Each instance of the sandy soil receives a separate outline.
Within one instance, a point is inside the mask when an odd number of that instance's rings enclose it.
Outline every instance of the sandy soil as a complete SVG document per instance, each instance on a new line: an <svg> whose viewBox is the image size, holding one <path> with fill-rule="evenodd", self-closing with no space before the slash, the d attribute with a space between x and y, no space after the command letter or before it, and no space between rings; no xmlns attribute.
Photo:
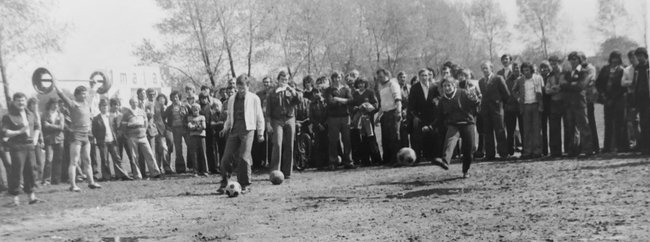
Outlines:
<svg viewBox="0 0 650 242"><path fill-rule="evenodd" d="M613 158L599 157L592 160L557 160L477 163L472 166L470 179L460 179L460 164L454 164L448 172L427 164L414 167L398 168L375 167L330 172L308 171L295 174L281 186L270 185L265 174L255 175L252 193L235 198L215 194L219 177L195 178L179 176L160 181L105 182L102 190L85 189L80 193L67 192L65 184L40 188L40 195L47 203L10 208L0 207L0 241L112 241L117 237L146 241L208 241L231 240L256 241L341 241L345 240L378 241L645 241L650 241L650 159L638 157ZM8 203L11 198L4 196L1 203Z"/></svg>

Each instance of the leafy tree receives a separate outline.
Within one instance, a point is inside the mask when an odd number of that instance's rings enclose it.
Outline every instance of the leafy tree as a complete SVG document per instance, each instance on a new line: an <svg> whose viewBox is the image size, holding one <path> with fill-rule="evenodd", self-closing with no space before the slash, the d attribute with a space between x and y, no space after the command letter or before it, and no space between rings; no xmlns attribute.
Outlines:
<svg viewBox="0 0 650 242"><path fill-rule="evenodd" d="M477 39L484 41L487 47L490 60L494 59L500 46L507 45L509 34L504 28L506 27L507 23L504 12L499 5L499 2L495 0L480 0L472 2L469 8L469 19L473 24L471 25Z"/></svg>

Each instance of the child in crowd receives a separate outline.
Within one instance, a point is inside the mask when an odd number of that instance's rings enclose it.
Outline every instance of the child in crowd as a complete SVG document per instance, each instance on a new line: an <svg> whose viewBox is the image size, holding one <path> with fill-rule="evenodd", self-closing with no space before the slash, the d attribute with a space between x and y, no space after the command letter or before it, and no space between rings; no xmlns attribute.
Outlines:
<svg viewBox="0 0 650 242"><path fill-rule="evenodd" d="M205 140L206 136L206 123L205 116L200 114L201 108L198 103L191 104L191 115L188 119L187 126L189 133L188 152L189 156L188 159L192 164L194 168L194 176L207 176L207 160L205 150L206 152L206 144Z"/></svg>

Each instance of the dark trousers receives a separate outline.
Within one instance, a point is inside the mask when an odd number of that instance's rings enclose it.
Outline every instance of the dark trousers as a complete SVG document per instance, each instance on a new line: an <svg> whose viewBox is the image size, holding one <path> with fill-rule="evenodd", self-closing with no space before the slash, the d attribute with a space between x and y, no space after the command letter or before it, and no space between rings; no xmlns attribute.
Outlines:
<svg viewBox="0 0 650 242"><path fill-rule="evenodd" d="M272 119L271 124L273 131L272 137L273 149L270 170L272 171L279 170L287 177L291 176L293 164L294 143L296 135L295 118L290 118L286 120L278 120Z"/></svg>
<svg viewBox="0 0 650 242"><path fill-rule="evenodd" d="M187 144L187 140L185 139L187 131L184 127L173 127L172 130L173 139L174 143L175 163L176 172L178 173L182 173L186 171L188 167L186 166L184 156L183 158L182 145L183 140L184 138Z"/></svg>
<svg viewBox="0 0 650 242"><path fill-rule="evenodd" d="M545 156L549 154L549 136L548 131L549 133L550 110L549 105L550 105L550 101L545 101L544 104L544 108L543 112L540 113L541 119L541 149L542 155L546 155ZM523 135L521 139L524 139Z"/></svg>
<svg viewBox="0 0 650 242"><path fill-rule="evenodd" d="M115 142L98 142L97 147L99 148L100 156L102 167L101 166L102 174L102 179L108 179L112 178L111 169L111 164L109 161L109 154L112 161L112 166L115 172L116 177L121 178L128 177L128 173L122 168L122 161L121 157L117 152L117 146Z"/></svg>
<svg viewBox="0 0 650 242"><path fill-rule="evenodd" d="M16 196L20 194L21 186L21 181L23 186L22 189L26 194L32 193L36 183L36 180L33 168L36 162L35 159L35 150L33 145L29 144L23 145L14 145L15 147L10 148L11 164L11 174L8 181L9 194Z"/></svg>
<svg viewBox="0 0 650 242"><path fill-rule="evenodd" d="M381 128L382 136L383 160L384 164L395 164L400 145L400 135L399 131L401 119L400 114L394 110L384 112L380 119Z"/></svg>
<svg viewBox="0 0 650 242"><path fill-rule="evenodd" d="M207 158L205 153L206 149L206 142L204 136L189 136L188 145L187 144L188 150L188 164L190 163L193 165L195 174L207 174L208 170Z"/></svg>
<svg viewBox="0 0 650 242"><path fill-rule="evenodd" d="M372 136L362 135L360 129L352 129L351 134L353 157L356 153L355 161L358 161L361 165L368 166L374 164L381 164L382 160L380 152L376 138L376 136Z"/></svg>
<svg viewBox="0 0 650 242"><path fill-rule="evenodd" d="M66 182L71 178L67 177L69 176L68 168L70 163L71 158L70 155L70 148L71 140L72 134L69 132L65 132L65 136L63 146L64 144L63 151L63 158L61 164L62 169L61 178L60 182Z"/></svg>
<svg viewBox="0 0 650 242"><path fill-rule="evenodd" d="M650 107L647 106L638 108L639 115L640 119L640 129L641 127L640 135L640 139L637 144L638 144L638 150L644 154L650 154Z"/></svg>
<svg viewBox="0 0 650 242"><path fill-rule="evenodd" d="M258 134L255 134L254 141L252 147L252 155L253 165L252 165L254 169L258 169L268 165L272 156L272 146L270 140L271 138L265 130L264 134L264 138L265 138L263 142L259 142L257 138Z"/></svg>
<svg viewBox="0 0 650 242"><path fill-rule="evenodd" d="M350 119L349 115L344 117L327 117L328 135L328 142L329 164L333 166L338 165L339 146L341 141L343 144L343 153L342 160L345 164L350 165L354 164L352 160L351 153L350 128Z"/></svg>
<svg viewBox="0 0 650 242"><path fill-rule="evenodd" d="M442 130L436 131L434 126L427 132L422 132L422 127L432 124L426 123L419 120L414 119L412 125L413 123L413 131L411 135L411 146L416 154L416 161L419 162L432 161L434 158L442 156L443 140L438 134Z"/></svg>
<svg viewBox="0 0 650 242"><path fill-rule="evenodd" d="M495 157L495 147L501 158L507 157L508 152L506 144L507 140L506 136L506 132L504 127L503 108L501 103L493 102L483 104L481 112L483 125L485 153L487 159L491 159ZM496 148L495 145L495 137L496 139Z"/></svg>
<svg viewBox="0 0 650 242"><path fill-rule="evenodd" d="M312 150L312 155L310 163L310 166L318 168L327 166L329 162L328 155L328 145L329 141L328 136L328 132L327 127L320 131L320 127L314 126L314 147Z"/></svg>
<svg viewBox="0 0 650 242"><path fill-rule="evenodd" d="M542 155L541 128L541 113L539 110L539 103L534 103L532 104L523 104L522 107L523 108L522 113L523 120L525 124L523 131L524 142L522 155Z"/></svg>
<svg viewBox="0 0 650 242"><path fill-rule="evenodd" d="M600 150L598 134L595 117L594 110L594 103L590 102L591 103L587 103L587 111L589 127L591 134L592 150L598 152Z"/></svg>
<svg viewBox="0 0 650 242"><path fill-rule="evenodd" d="M459 137L462 141L461 148L462 157L462 169L463 173L468 171L473 160L473 148L475 144L476 133L474 124L465 124L463 125L447 125L446 134L444 145L444 162L449 164L453 156L454 151L459 140Z"/></svg>
<svg viewBox="0 0 650 242"><path fill-rule="evenodd" d="M46 159L43 174L43 180L49 182L53 184L57 184L61 182L62 167L62 163L64 152L64 146L63 142L53 144L46 144L45 147L46 155Z"/></svg>
<svg viewBox="0 0 650 242"><path fill-rule="evenodd" d="M520 112L516 110L517 111L505 111L504 116L504 121L506 129L506 136L507 136L506 140L507 150L509 155L513 155L515 151L516 142L515 133L516 127L519 123L519 130L522 135L522 139L524 139L523 135L524 133L524 123Z"/></svg>
<svg viewBox="0 0 650 242"><path fill-rule="evenodd" d="M0 165L0 191L4 191L8 189L8 182L10 178L9 177L11 174L11 163L9 157L9 153L5 151L4 147L3 149L0 149L0 159L2 163Z"/></svg>
<svg viewBox="0 0 650 242"><path fill-rule="evenodd" d="M567 106L566 115L568 126L567 132L570 132L571 140L570 139L571 147L569 151L567 152L572 156L578 155L582 152L587 153L593 152L593 142L591 130L588 119L587 109L587 105L584 97L575 97L567 98L566 102Z"/></svg>
<svg viewBox="0 0 650 242"><path fill-rule="evenodd" d="M549 126L549 142L550 154L553 156L561 156L563 153L563 138L562 134L564 133L564 150L568 152L569 142L571 140L570 133L572 132L568 132L568 123L565 117L566 109L564 102L561 100L551 100L550 103Z"/></svg>
<svg viewBox="0 0 650 242"><path fill-rule="evenodd" d="M238 183L243 187L251 185L252 182L251 177L251 166L252 162L251 151L253 138L255 131L243 131L235 132L231 131L227 138L221 165L221 172L222 178L220 187L225 188L232 173L235 167L237 167L237 177ZM236 161L237 165L234 164Z"/></svg>
<svg viewBox="0 0 650 242"><path fill-rule="evenodd" d="M217 144L220 128L217 131L217 127L211 127L209 132L206 135L206 154L208 161L208 171L213 174L219 173L220 167L220 158L219 148Z"/></svg>
<svg viewBox="0 0 650 242"><path fill-rule="evenodd" d="M610 152L625 151L629 149L629 142L627 130L626 113L626 105L625 101L622 97L620 100L612 100L607 102L604 106L605 136L604 139L604 150Z"/></svg>
<svg viewBox="0 0 650 242"><path fill-rule="evenodd" d="M481 156L481 157L484 155L485 151L484 142L485 140L483 128L483 120L481 116L482 115L477 115L476 118L476 126L478 142L477 140L476 144L477 142L477 147L475 151L475 154Z"/></svg>

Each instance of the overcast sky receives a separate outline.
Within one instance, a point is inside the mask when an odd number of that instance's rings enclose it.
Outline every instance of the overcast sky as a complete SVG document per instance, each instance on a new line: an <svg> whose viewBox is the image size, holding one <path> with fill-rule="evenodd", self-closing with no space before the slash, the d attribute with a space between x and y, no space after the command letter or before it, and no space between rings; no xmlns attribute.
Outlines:
<svg viewBox="0 0 650 242"><path fill-rule="evenodd" d="M14 65L10 70L10 80L29 80L34 69L39 66L45 66L52 70L59 78L87 78L93 69L104 68L117 68L135 66L138 61L132 54L134 47L140 43L143 38L155 38L159 37L153 26L165 15L153 0L59 0L58 5L53 14L61 21L70 24L71 28L65 40L62 52L49 55L41 58L22 61L18 67ZM567 49L579 49L591 55L596 52L598 44L590 32L589 25L597 13L597 0L563 0L561 14L562 24L572 29L575 35L567 44ZM507 15L510 27L517 21L517 8L514 0L501 0L501 5ZM27 82L12 83L12 90L33 93L31 84ZM515 39L506 50L514 54L522 49L521 41ZM631 11L648 11L638 6L643 0L626 0L626 4L634 6ZM642 20L637 20L632 28L640 31L643 25ZM629 36L639 42L643 41L643 34ZM451 0L455 1L472 1L470 0Z"/></svg>

